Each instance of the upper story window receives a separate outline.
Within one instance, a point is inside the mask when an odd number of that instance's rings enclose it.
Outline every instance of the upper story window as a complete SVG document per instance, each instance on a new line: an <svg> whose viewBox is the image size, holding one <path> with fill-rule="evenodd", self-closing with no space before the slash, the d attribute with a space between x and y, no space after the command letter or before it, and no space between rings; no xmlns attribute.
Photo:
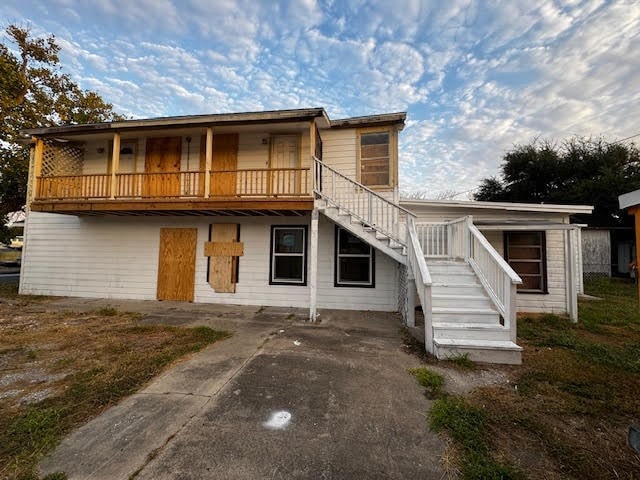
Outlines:
<svg viewBox="0 0 640 480"><path fill-rule="evenodd" d="M389 129L383 130L377 129L373 131L367 130L359 131L359 179L361 183L367 186L380 187L387 187L394 186L394 179L395 175L393 175L395 146L393 142L395 137Z"/></svg>

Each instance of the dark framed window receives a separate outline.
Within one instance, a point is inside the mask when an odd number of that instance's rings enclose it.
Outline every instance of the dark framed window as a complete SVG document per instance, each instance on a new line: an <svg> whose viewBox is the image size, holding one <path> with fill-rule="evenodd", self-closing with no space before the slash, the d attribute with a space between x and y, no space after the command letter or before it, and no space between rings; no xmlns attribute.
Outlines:
<svg viewBox="0 0 640 480"><path fill-rule="evenodd" d="M360 287L371 288L375 286L375 250L367 243L343 229L336 227L335 255L335 278L334 285L337 287Z"/></svg>
<svg viewBox="0 0 640 480"><path fill-rule="evenodd" d="M360 133L359 137L360 141L360 181L363 185L370 186L389 186L391 183L391 177L390 173L391 165L391 155L390 144L391 136L389 130L369 133Z"/></svg>
<svg viewBox="0 0 640 480"><path fill-rule="evenodd" d="M270 284L295 285L306 285L307 253L307 226L277 226L273 225L271 229Z"/></svg>
<svg viewBox="0 0 640 480"><path fill-rule="evenodd" d="M547 284L546 259L546 237L544 231L523 231L513 232L504 233L505 253L505 258L514 271L521 277L523 283L517 286L517 291L523 293L548 293Z"/></svg>

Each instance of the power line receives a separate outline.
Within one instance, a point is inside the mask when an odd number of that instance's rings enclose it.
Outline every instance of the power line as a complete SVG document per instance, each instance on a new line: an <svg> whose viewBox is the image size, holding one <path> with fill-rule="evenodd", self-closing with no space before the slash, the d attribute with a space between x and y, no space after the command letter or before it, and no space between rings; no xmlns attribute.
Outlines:
<svg viewBox="0 0 640 480"><path fill-rule="evenodd" d="M633 138L640 136L640 133L638 133L636 134L622 139L612 142L611 143L611 144L615 144L620 143Z"/></svg>

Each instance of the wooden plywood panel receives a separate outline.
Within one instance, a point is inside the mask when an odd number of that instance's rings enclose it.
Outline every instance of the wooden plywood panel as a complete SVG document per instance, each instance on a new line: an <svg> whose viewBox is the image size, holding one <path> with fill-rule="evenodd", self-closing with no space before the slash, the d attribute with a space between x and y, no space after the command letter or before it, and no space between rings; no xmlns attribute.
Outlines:
<svg viewBox="0 0 640 480"><path fill-rule="evenodd" d="M209 265L209 283L216 292L225 293L235 293L235 285L237 281L236 275L238 256L210 256ZM212 229L211 240L215 243L227 243L236 241L238 238L238 224L214 224Z"/></svg>
<svg viewBox="0 0 640 480"><path fill-rule="evenodd" d="M177 197L180 193L180 172L182 141L182 137L159 137L157 138L148 138L146 143L145 158L145 173L152 173L157 175L148 175L143 178L143 191L145 196L150 197Z"/></svg>
<svg viewBox="0 0 640 480"><path fill-rule="evenodd" d="M237 242L206 242L204 250L206 256L243 256L244 252L243 243Z"/></svg>
<svg viewBox="0 0 640 480"><path fill-rule="evenodd" d="M236 132L231 134L215 134L213 140L213 153L212 170L211 195L226 196L232 196L236 194L236 177L238 150L239 137Z"/></svg>
<svg viewBox="0 0 640 480"><path fill-rule="evenodd" d="M160 228L160 240L157 287L157 300L193 301L194 295L195 269L195 261L197 234L197 228Z"/></svg>

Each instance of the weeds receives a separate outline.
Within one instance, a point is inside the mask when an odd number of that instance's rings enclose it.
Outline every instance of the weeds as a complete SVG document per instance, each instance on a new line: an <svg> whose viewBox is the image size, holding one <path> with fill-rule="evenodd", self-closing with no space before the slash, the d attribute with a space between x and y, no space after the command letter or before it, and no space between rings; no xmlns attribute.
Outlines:
<svg viewBox="0 0 640 480"><path fill-rule="evenodd" d="M425 393L428 398L437 398L442 394L442 390L444 383L444 378L440 375L425 367L418 367L407 370L417 379L418 383L426 389Z"/></svg>
<svg viewBox="0 0 640 480"><path fill-rule="evenodd" d="M6 400L0 401L0 478L36 479L35 467L42 456L56 445L65 434L144 385L170 363L183 355L196 351L230 334L203 327L189 329L156 325L148 326L131 325L136 316L119 313L117 319L111 319L110 311L100 311L101 316L89 319L78 322L69 321L72 317L65 313L53 314L33 314L38 326L30 330L17 329L0 340L0 352L22 350L21 345L28 343L32 347L23 354L6 358L9 367L16 371L27 368L28 362L37 356L40 368L53 372L69 372L50 386L56 391L53 395L35 404L23 405ZM61 480L67 477L62 473L48 475L48 480ZM46 344L47 348L34 348L39 344Z"/></svg>
<svg viewBox="0 0 640 480"><path fill-rule="evenodd" d="M116 316L118 313L117 309L113 307L109 306L98 309L96 313L103 316Z"/></svg>
<svg viewBox="0 0 640 480"><path fill-rule="evenodd" d="M462 354L451 355L447 360L452 363L460 369L465 370L471 370L475 369L476 365L469 357L467 353Z"/></svg>

